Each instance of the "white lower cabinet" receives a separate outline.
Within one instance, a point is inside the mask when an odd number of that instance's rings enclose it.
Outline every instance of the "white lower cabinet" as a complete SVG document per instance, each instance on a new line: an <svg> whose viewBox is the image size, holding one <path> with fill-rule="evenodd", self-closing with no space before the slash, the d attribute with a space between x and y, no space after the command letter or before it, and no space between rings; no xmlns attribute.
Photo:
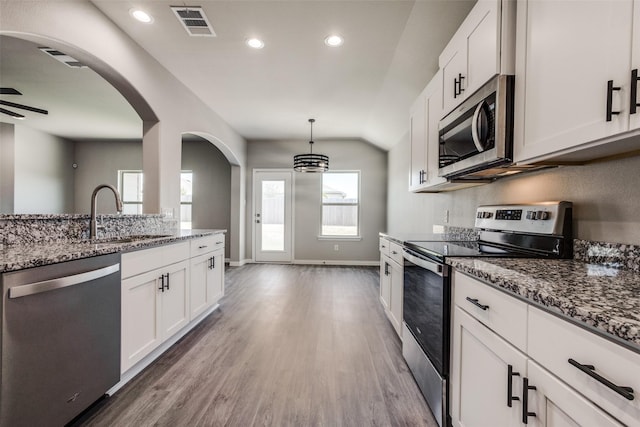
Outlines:
<svg viewBox="0 0 640 427"><path fill-rule="evenodd" d="M191 272L190 285L190 318L193 319L218 302L224 293L224 250L222 249L192 258L190 265Z"/></svg>
<svg viewBox="0 0 640 427"><path fill-rule="evenodd" d="M528 386L536 389L529 389L527 395L527 411L536 415L527 417L528 424L537 427L569 427L592 426L604 427L623 426L621 424L584 397L532 360L529 360L527 370Z"/></svg>
<svg viewBox="0 0 640 427"><path fill-rule="evenodd" d="M476 426L514 426L520 424L521 410L521 403L518 399L522 388L522 379L526 376L527 362L526 356L458 307L454 308L452 335L451 396L451 414L453 425L469 427ZM509 395L517 399L509 399Z"/></svg>
<svg viewBox="0 0 640 427"><path fill-rule="evenodd" d="M125 371L146 356L166 339L186 325L189 321L187 280L188 276L188 263L186 260L164 267L150 271L122 280L122 325L121 372Z"/></svg>
<svg viewBox="0 0 640 427"><path fill-rule="evenodd" d="M121 269L122 274L121 313L122 327L121 334L121 372L134 371L149 363L171 345L171 338L175 341L180 333L184 334L215 305L224 294L224 234L216 234L122 254Z"/></svg>
<svg viewBox="0 0 640 427"><path fill-rule="evenodd" d="M402 322L404 279L404 273L402 247L396 243L390 241L386 239L380 239L381 258L380 273L380 300L385 310L387 316L395 329L398 336L402 337Z"/></svg>
<svg viewBox="0 0 640 427"><path fill-rule="evenodd" d="M527 425L551 427L566 426L599 427L630 425L640 426L637 399L629 400L571 363L572 357L580 360L585 367L596 367L621 386L639 390L640 372L640 355L608 341L530 305L525 305L528 318L524 321L517 315L518 321L505 328L505 318L498 322L504 313L518 313L521 309L510 305L523 303L514 298L500 299L496 293L508 294L458 272L454 272L453 279L454 304L451 336L452 346L450 384L451 415L453 426L468 427L511 426ZM517 337L526 337L523 345ZM473 298L468 297L469 292L475 294ZM519 342L518 349L513 342Z"/></svg>

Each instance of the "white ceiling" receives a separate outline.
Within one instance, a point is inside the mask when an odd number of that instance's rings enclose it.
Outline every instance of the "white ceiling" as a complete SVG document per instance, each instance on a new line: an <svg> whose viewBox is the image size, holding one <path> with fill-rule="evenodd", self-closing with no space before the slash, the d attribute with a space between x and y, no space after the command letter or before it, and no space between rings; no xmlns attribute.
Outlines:
<svg viewBox="0 0 640 427"><path fill-rule="evenodd" d="M391 148L407 132L408 107L436 70L439 53L476 0L391 0L313 1L309 0L273 1L200 1L186 4L203 7L218 37L189 37L168 6L184 2L157 0L90 0L106 15L247 139L308 139L308 118L315 117L314 138L363 138L385 149ZM2 99L25 103L50 110L50 118L76 108L73 122L58 120L59 127L70 125L70 129L51 132L77 139L94 138L140 138L141 122L119 94L89 70L70 69L43 54L28 43L3 37L0 41L1 85L18 88L25 94L19 101L4 95ZM142 24L132 19L128 10L135 5L153 15L153 24ZM328 48L322 41L331 33L340 33L346 40L341 48ZM252 50L243 43L249 37L259 37L266 43L263 50ZM25 123L37 127L30 114Z"/></svg>

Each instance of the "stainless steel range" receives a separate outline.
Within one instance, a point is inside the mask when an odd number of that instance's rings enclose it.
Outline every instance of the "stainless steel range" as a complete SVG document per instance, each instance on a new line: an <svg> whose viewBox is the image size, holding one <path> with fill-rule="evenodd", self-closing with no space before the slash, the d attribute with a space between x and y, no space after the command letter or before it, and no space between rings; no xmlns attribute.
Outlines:
<svg viewBox="0 0 640 427"><path fill-rule="evenodd" d="M479 241L446 241L437 236L430 240L407 241L404 245L403 355L432 412L441 427L450 425L448 401L449 354L451 292L450 269L446 262L446 257L517 257L540 258L572 258L572 204L568 202L548 202L532 204L479 206L476 212L475 227L479 234Z"/></svg>

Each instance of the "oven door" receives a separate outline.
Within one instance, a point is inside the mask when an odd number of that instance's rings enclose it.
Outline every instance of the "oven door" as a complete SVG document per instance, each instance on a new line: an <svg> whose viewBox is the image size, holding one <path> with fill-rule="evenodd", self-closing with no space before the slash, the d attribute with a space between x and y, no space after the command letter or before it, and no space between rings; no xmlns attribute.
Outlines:
<svg viewBox="0 0 640 427"><path fill-rule="evenodd" d="M404 322L418 344L440 376L444 378L448 376L449 355L450 305L451 296L448 273L448 266L424 257L409 249L404 248L404 256L405 260L404 273L403 318Z"/></svg>

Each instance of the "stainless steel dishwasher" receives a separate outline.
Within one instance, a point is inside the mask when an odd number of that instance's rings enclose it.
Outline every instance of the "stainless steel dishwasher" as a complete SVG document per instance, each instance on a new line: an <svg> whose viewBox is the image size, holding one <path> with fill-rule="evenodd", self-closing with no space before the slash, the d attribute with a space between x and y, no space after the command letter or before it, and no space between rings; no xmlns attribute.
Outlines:
<svg viewBox="0 0 640 427"><path fill-rule="evenodd" d="M120 254L112 254L5 273L1 277L3 296L1 311L2 326L1 347L0 426L62 426L70 421L97 400L120 379L120 339L121 327Z"/></svg>

